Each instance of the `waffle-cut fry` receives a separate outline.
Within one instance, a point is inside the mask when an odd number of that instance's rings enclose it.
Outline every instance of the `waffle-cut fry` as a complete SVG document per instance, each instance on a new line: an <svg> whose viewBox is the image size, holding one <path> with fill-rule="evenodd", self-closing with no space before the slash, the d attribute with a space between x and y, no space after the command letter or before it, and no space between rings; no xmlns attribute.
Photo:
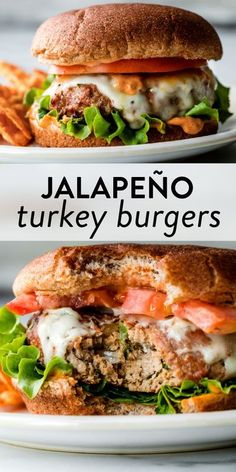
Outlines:
<svg viewBox="0 0 236 472"><path fill-rule="evenodd" d="M8 63L3 61L0 61L0 76L3 77L13 84L20 90L24 92L27 89L29 80L31 76L30 74L26 72L21 68L13 64Z"/></svg>
<svg viewBox="0 0 236 472"><path fill-rule="evenodd" d="M18 90L24 92L28 89L32 87L38 87L40 88L47 75L44 71L37 69L33 70L32 74L27 73L25 70L13 64L8 63L0 60L0 77L2 77L9 81L12 84L16 86Z"/></svg>
<svg viewBox="0 0 236 472"><path fill-rule="evenodd" d="M0 408L5 407L15 407L13 408L19 407L23 405L23 402L21 397L17 390L16 390L12 384L11 380L1 371L0 372Z"/></svg>
<svg viewBox="0 0 236 472"><path fill-rule="evenodd" d="M47 76L47 74L43 71L38 69L34 69L31 76L30 77L27 86L28 88L35 87L41 88L43 83Z"/></svg>
<svg viewBox="0 0 236 472"><path fill-rule="evenodd" d="M0 99L0 133L5 140L10 143L14 145L22 146L26 146L31 141L32 137L28 124L25 118L18 112L12 107L4 105L3 99Z"/></svg>
<svg viewBox="0 0 236 472"><path fill-rule="evenodd" d="M37 69L33 70L32 74L27 73L21 68L13 64L11 64L0 60L0 77L4 78L12 84L12 86L0 84L0 140L4 140L13 145L24 146L28 145L32 140L32 135L27 117L27 111L23 103L23 96L26 91L33 87L41 88L44 81L47 75L44 71Z"/></svg>
<svg viewBox="0 0 236 472"><path fill-rule="evenodd" d="M12 87L10 87L5 85L1 85L0 83L0 98L4 98L4 99L9 101L9 103L22 103L23 95L23 93Z"/></svg>

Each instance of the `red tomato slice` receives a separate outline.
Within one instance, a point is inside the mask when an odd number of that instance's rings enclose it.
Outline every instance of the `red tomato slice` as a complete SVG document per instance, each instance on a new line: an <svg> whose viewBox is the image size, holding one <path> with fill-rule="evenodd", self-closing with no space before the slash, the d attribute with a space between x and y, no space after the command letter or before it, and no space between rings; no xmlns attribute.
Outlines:
<svg viewBox="0 0 236 472"><path fill-rule="evenodd" d="M62 75L78 75L82 74L105 73L112 74L121 73L125 74L142 73L158 73L169 72L192 68L198 68L204 66L207 62L204 60L188 60L180 58L153 58L149 59L138 59L122 60L109 63L102 63L90 66L86 65L62 66L52 65L49 72L53 74Z"/></svg>
<svg viewBox="0 0 236 472"><path fill-rule="evenodd" d="M96 290L92 290L85 292L84 291L81 295L81 305L86 306L95 306L112 308L113 307L118 306L118 304L114 299L113 295L108 290L104 289L98 289Z"/></svg>
<svg viewBox="0 0 236 472"><path fill-rule="evenodd" d="M22 294L10 302L6 304L6 307L13 313L17 315L24 315L41 310L41 308L36 299L36 298L35 294Z"/></svg>
<svg viewBox="0 0 236 472"><path fill-rule="evenodd" d="M122 306L122 311L126 314L130 314L145 315L153 318L160 319L166 318L167 314L165 306L166 296L164 293L158 292L153 291L155 290L141 289L128 289L124 302Z"/></svg>
<svg viewBox="0 0 236 472"><path fill-rule="evenodd" d="M178 304L174 304L172 308L172 313L176 316L183 318L190 321L198 327L203 331L208 334L228 334L236 332L236 308L218 306L195 300L187 302Z"/></svg>

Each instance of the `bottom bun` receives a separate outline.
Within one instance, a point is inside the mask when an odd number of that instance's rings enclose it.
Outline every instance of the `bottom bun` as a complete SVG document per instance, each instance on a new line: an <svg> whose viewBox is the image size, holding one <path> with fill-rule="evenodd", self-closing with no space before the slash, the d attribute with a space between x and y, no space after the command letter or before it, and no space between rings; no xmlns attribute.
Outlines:
<svg viewBox="0 0 236 472"><path fill-rule="evenodd" d="M76 381L71 377L57 377L46 382L38 394L34 399L30 400L27 396L23 395L24 401L29 412L36 414L63 415L76 415L80 416L85 415L156 415L155 406L148 406L140 404L117 403L105 398L91 395L76 385ZM214 394L212 393L206 394L182 400L180 407L180 412L185 413L191 413L213 411L220 411L232 409L236 409L236 392L232 392L228 395L221 393Z"/></svg>
<svg viewBox="0 0 236 472"><path fill-rule="evenodd" d="M104 398L95 396L85 392L81 387L76 386L76 382L73 378L61 377L56 379L52 379L46 382L36 397L31 400L25 395L23 395L23 399L29 412L36 414L61 415L77 415L79 416L86 415L155 415L155 408L139 404L116 403Z"/></svg>
<svg viewBox="0 0 236 472"><path fill-rule="evenodd" d="M115 138L110 145L105 139L97 138L93 135L90 136L84 140L72 137L63 133L57 123L55 119L50 121L47 127L41 127L36 119L31 116L30 121L32 132L35 138L36 143L43 147L99 147L123 145L122 141L118 138ZM150 129L149 134L148 132L149 143L172 141L192 138L214 134L216 134L219 126L215 120L206 120L203 129L197 135L190 135L184 132L182 128L178 126L172 126L168 125L166 128L166 134L161 134L154 129Z"/></svg>

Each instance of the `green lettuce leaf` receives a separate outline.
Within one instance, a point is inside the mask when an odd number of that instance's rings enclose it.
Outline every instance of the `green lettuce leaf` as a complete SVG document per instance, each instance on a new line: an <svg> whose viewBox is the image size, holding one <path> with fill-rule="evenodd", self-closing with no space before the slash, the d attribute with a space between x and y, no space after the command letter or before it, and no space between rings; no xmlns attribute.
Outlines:
<svg viewBox="0 0 236 472"><path fill-rule="evenodd" d="M109 143L116 137L120 138L124 144L128 145L141 144L148 142L148 132L151 127L155 127L159 133L165 133L165 125L163 121L157 118L144 114L141 117L143 121L143 126L139 129L131 129L122 118L119 111L114 112L106 119L102 116L100 110L96 107L92 106L84 109L84 118L72 118L66 121L64 120L59 120L62 131L66 134L82 139L86 139L90 134L94 133L95 137L100 137L104 139Z"/></svg>
<svg viewBox="0 0 236 472"><path fill-rule="evenodd" d="M120 322L119 325L119 339L121 344L125 344L128 337L128 331L127 326L123 323L125 322Z"/></svg>
<svg viewBox="0 0 236 472"><path fill-rule="evenodd" d="M125 388L115 386L109 383L104 380L97 385L82 384L83 389L91 394L104 397L119 403L138 403L151 406L155 406L155 410L157 414L174 414L180 411L180 404L182 400L188 398L212 392L213 388L228 394L234 389L236 389L236 379L223 382L217 380L205 378L201 380L199 384L189 380L183 381L180 387L172 387L168 385L165 385L161 387L158 393L132 392Z"/></svg>
<svg viewBox="0 0 236 472"><path fill-rule="evenodd" d="M185 114L185 116L201 116L210 118L214 119L218 124L219 120L219 112L217 108L212 108L207 98L204 99L204 100L196 105Z"/></svg>
<svg viewBox="0 0 236 472"><path fill-rule="evenodd" d="M31 106L34 102L36 100L42 96L43 90L38 88L33 87L25 93L23 101L24 105L29 106Z"/></svg>
<svg viewBox="0 0 236 472"><path fill-rule="evenodd" d="M23 103L27 106L31 106L34 102L34 101L38 101L43 93L47 90L55 78L55 75L50 73L44 81L41 88L39 88L33 87L26 92L23 99Z"/></svg>
<svg viewBox="0 0 236 472"><path fill-rule="evenodd" d="M40 389L49 376L59 371L66 375L71 375L73 367L60 357L53 357L45 366L40 363L40 350L35 346L26 344L26 331L19 321L19 317L11 313L6 307L0 308L0 368L9 376L15 379L20 389L31 399L37 395ZM180 387L172 387L168 385L163 385L157 393L132 392L125 388L111 384L104 379L98 385L81 384L85 391L89 392L94 395L102 396L118 403L139 403L154 406L157 414L172 414L180 411L180 402L184 399L211 392L222 392L228 395L232 390L236 390L236 379L232 379L222 382L218 380L214 379L203 378L197 385L194 381L187 380L183 381ZM119 330L120 342L126 344L127 340L127 330L124 323L120 323Z"/></svg>
<svg viewBox="0 0 236 472"><path fill-rule="evenodd" d="M5 307L0 308L0 368L10 377L15 378L20 389L30 398L34 398L48 377L54 373L60 371L67 375L71 374L72 370L71 366L60 357L55 357L52 359L44 366L39 362L40 352L36 346L26 344L26 338L25 329L19 321L19 317L12 313Z"/></svg>
<svg viewBox="0 0 236 472"><path fill-rule="evenodd" d="M0 333L3 334L9 334L13 332L16 327L17 323L17 321L16 316L5 307L1 307L0 310Z"/></svg>
<svg viewBox="0 0 236 472"><path fill-rule="evenodd" d="M42 90L44 91L49 88L52 83L54 80L56 76L55 74L49 74L44 81L42 85Z"/></svg>
<svg viewBox="0 0 236 472"><path fill-rule="evenodd" d="M49 376L56 372L60 371L67 375L71 375L72 369L70 365L60 357L55 357L49 361L45 367L41 369L37 368L37 360L23 357L20 361L18 369L18 373L17 377L19 388L31 399L35 397L38 393L40 389Z"/></svg>
<svg viewBox="0 0 236 472"><path fill-rule="evenodd" d="M39 105L38 116L40 120L47 114L50 113L50 107L51 97L48 95L44 95L40 98L39 103ZM52 109L51 111L53 111Z"/></svg>
<svg viewBox="0 0 236 472"><path fill-rule="evenodd" d="M227 380L227 382L223 383L218 380L214 379L208 379L206 378L201 380L201 385L203 385L208 391L209 392L216 392L217 390L223 393L228 394L233 390L236 390L236 380Z"/></svg>
<svg viewBox="0 0 236 472"><path fill-rule="evenodd" d="M185 116L204 116L215 119L215 121L223 123L233 114L229 111L230 105L230 101L229 97L230 93L230 88L226 87L222 84L216 78L217 86L215 91L215 95L216 99L212 107L211 106L207 98L206 98L201 102L196 105L190 110L186 114Z"/></svg>
<svg viewBox="0 0 236 472"><path fill-rule="evenodd" d="M121 136L126 127L126 125L122 118L121 117L119 112L117 111L112 113L112 117L114 121L115 125L114 127L114 131L110 133L108 137L106 138L109 144L110 144L113 139L117 137Z"/></svg>
<svg viewBox="0 0 236 472"><path fill-rule="evenodd" d="M230 92L230 88L226 87L222 84L220 83L218 79L216 79L217 81L217 87L215 92L216 96L216 100L214 104L214 107L218 109L219 113L219 118L222 123L224 123L229 117L233 115L229 110L230 106L230 101L229 96Z"/></svg>

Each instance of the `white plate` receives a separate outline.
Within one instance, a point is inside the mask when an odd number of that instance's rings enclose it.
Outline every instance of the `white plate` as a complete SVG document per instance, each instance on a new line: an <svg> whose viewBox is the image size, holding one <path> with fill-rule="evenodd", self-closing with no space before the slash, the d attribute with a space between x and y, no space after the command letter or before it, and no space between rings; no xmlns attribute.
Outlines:
<svg viewBox="0 0 236 472"><path fill-rule="evenodd" d="M231 90L231 109L234 114L224 125L220 127L219 132L215 135L201 137L169 142L129 146L118 146L101 148L44 148L35 146L21 147L6 145L0 146L0 163L77 163L75 162L84 163L137 163L160 162L192 156L205 153L227 145L236 141L236 88Z"/></svg>
<svg viewBox="0 0 236 472"><path fill-rule="evenodd" d="M53 416L33 415L26 413L0 413L0 441L20 446L59 451L93 453L149 453L187 451L222 447L236 444L236 410L223 412L203 413L180 415L147 416L109 417L89 416L85 417Z"/></svg>

